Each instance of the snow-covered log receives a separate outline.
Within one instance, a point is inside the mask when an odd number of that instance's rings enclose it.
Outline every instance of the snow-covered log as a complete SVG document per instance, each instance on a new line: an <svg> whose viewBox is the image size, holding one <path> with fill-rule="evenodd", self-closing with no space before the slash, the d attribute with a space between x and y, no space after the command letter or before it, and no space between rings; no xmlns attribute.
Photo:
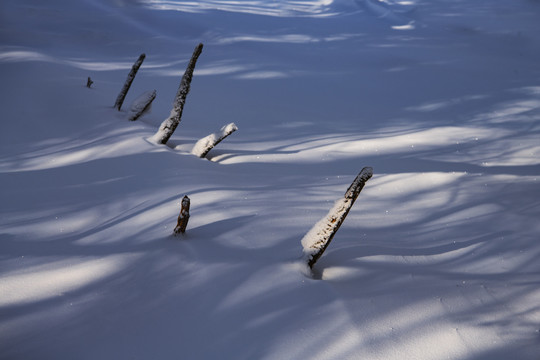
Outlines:
<svg viewBox="0 0 540 360"><path fill-rule="evenodd" d="M181 120L183 110L187 96L190 90L190 86L192 79L196 63L202 51L203 45L201 42L196 47L189 63L180 83L173 105L173 107L169 116L161 125L157 133L151 138L157 143L165 145L176 129Z"/></svg>
<svg viewBox="0 0 540 360"><path fill-rule="evenodd" d="M192 154L193 154L201 158L205 158L209 151L213 148L229 135L238 130L237 126L233 123L224 126L217 132L209 135L199 140L195 145L192 150Z"/></svg>
<svg viewBox="0 0 540 360"><path fill-rule="evenodd" d="M343 198L338 200L328 214L317 223L314 226L304 237L301 242L303 247L304 258L311 269L317 261L322 255L330 243L345 219L366 182L373 176L373 170L371 167L364 167L357 176L346 192Z"/></svg>
<svg viewBox="0 0 540 360"><path fill-rule="evenodd" d="M142 64L146 56L143 52L139 57L132 67L125 82L123 87L117 97L114 107L120 111L122 105L129 89L135 77L137 72Z"/></svg>
<svg viewBox="0 0 540 360"><path fill-rule="evenodd" d="M150 106L153 101L156 97L156 90L148 91L144 93L134 100L130 106L128 117L129 120L134 121L138 119Z"/></svg>
<svg viewBox="0 0 540 360"><path fill-rule="evenodd" d="M190 200L188 196L184 196L181 202L181 209L178 218L177 222L177 226L175 227L174 232L176 234L185 232L190 215L189 212L190 204Z"/></svg>

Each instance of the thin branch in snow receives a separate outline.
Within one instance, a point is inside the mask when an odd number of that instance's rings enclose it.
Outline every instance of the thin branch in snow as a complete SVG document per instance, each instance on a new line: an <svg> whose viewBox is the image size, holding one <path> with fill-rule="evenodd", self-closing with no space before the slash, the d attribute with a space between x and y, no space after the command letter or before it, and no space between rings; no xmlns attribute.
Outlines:
<svg viewBox="0 0 540 360"><path fill-rule="evenodd" d="M189 220L190 215L189 212L190 204L190 200L188 196L186 196L188 195L184 196L181 202L181 208L177 221L177 225L174 230L174 234L182 233L182 235L185 231Z"/></svg>
<svg viewBox="0 0 540 360"><path fill-rule="evenodd" d="M237 130L238 130L237 126L233 123L224 126L217 132L209 135L201 139L196 143L191 152L198 157L203 158L208 154L208 152L228 136Z"/></svg>
<svg viewBox="0 0 540 360"><path fill-rule="evenodd" d="M189 63L180 83L173 105L173 107L169 116L161 125L158 131L152 138L152 140L159 144L166 144L176 129L181 120L186 98L190 90L190 86L192 79L196 63L203 49L203 44L199 43L196 47Z"/></svg>
<svg viewBox="0 0 540 360"><path fill-rule="evenodd" d="M114 108L116 108L120 111L122 105L129 89L138 71L144 60L146 55L142 53L132 67L122 89L118 95L115 103Z"/></svg>
<svg viewBox="0 0 540 360"><path fill-rule="evenodd" d="M130 121L134 121L138 119L144 112L148 110L156 96L157 93L156 90L151 91L147 91L134 100L130 107L128 118Z"/></svg>
<svg viewBox="0 0 540 360"><path fill-rule="evenodd" d="M322 255L332 240L335 234L341 226L366 182L373 176L373 169L370 167L364 167L347 190L343 198L337 201L327 215L314 225L312 229L305 235L301 242L303 247L304 258L311 269Z"/></svg>

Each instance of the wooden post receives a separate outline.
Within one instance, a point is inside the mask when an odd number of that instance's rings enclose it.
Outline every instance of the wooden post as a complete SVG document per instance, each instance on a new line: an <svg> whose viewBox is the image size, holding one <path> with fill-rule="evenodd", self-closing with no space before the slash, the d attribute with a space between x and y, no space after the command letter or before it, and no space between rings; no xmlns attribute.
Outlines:
<svg viewBox="0 0 540 360"><path fill-rule="evenodd" d="M149 108L153 101L156 97L156 90L152 90L154 91L149 91L144 93L136 99L133 102L130 107L128 118L131 121L135 121Z"/></svg>
<svg viewBox="0 0 540 360"><path fill-rule="evenodd" d="M373 170L371 167L364 167L347 190L343 198L338 200L326 216L322 219L306 234L302 240L303 250L305 260L311 269L317 261L322 255L332 240L335 234L341 226L366 182L373 176Z"/></svg>
<svg viewBox="0 0 540 360"><path fill-rule="evenodd" d="M122 89L118 95L114 107L120 111L122 105L124 101L128 91L136 75L138 70L142 64L146 56L143 52L139 57L132 67L131 71L130 71Z"/></svg>
<svg viewBox="0 0 540 360"><path fill-rule="evenodd" d="M186 98L190 90L190 86L192 79L196 63L203 49L203 44L201 43L196 46L190 61L182 78L173 105L173 107L169 116L165 121L163 121L158 131L152 138L157 144L166 144L176 129L181 120Z"/></svg>
<svg viewBox="0 0 540 360"><path fill-rule="evenodd" d="M190 200L188 196L186 196L188 195L184 196L181 202L181 209L178 217L177 224L177 225L174 230L174 234L182 233L183 234L185 232L190 215L189 212L190 204Z"/></svg>
<svg viewBox="0 0 540 360"><path fill-rule="evenodd" d="M196 143L191 152L198 157L203 158L208 154L208 152L228 136L237 130L238 130L237 126L233 123L223 126L220 131L209 135L201 139Z"/></svg>

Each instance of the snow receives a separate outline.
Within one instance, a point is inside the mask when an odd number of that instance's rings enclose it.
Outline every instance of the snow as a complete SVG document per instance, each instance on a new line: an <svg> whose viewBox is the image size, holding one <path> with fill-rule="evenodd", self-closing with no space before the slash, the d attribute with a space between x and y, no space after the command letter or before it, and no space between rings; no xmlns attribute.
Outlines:
<svg viewBox="0 0 540 360"><path fill-rule="evenodd" d="M540 351L540 224L540 136L540 5L530 0L291 1L61 0L3 0L0 4L0 77L2 117L0 135L0 359L215 359L515 359L536 360ZM302 239L343 194L360 168L373 165L374 173L310 277L302 261ZM181 77L196 43L204 43L179 127L165 147L148 141L169 113ZM136 122L129 122L127 109L119 112L111 107L134 61L142 52L147 55L125 99L128 105L150 88L158 91L151 110ZM201 159L190 152L199 139L233 120L242 129ZM189 224L183 237L172 236L184 193L191 199ZM89 75L95 84L86 88Z"/></svg>

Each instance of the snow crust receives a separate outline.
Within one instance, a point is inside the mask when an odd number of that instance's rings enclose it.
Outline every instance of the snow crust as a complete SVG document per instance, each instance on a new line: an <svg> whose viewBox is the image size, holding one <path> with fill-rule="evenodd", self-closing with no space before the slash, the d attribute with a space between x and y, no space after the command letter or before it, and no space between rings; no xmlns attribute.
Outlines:
<svg viewBox="0 0 540 360"><path fill-rule="evenodd" d="M539 352L540 296L540 189L540 71L540 7L537 1L518 0L302 1L131 1L0 0L0 110L0 359L316 359L417 360L450 359L537 360ZM311 275L302 259L304 245L315 242L318 234L304 235L325 215L361 168L370 164L376 171ZM165 147L148 141L168 113L187 63L197 43L205 43L179 128ZM135 123L111 107L135 58L144 52L147 56L126 98L127 105L149 88L159 91L150 112ZM242 130L213 150L211 161L200 160L190 152L199 138L234 120ZM183 237L173 236L183 193L190 196L190 223ZM85 87L89 75L95 84Z"/></svg>

